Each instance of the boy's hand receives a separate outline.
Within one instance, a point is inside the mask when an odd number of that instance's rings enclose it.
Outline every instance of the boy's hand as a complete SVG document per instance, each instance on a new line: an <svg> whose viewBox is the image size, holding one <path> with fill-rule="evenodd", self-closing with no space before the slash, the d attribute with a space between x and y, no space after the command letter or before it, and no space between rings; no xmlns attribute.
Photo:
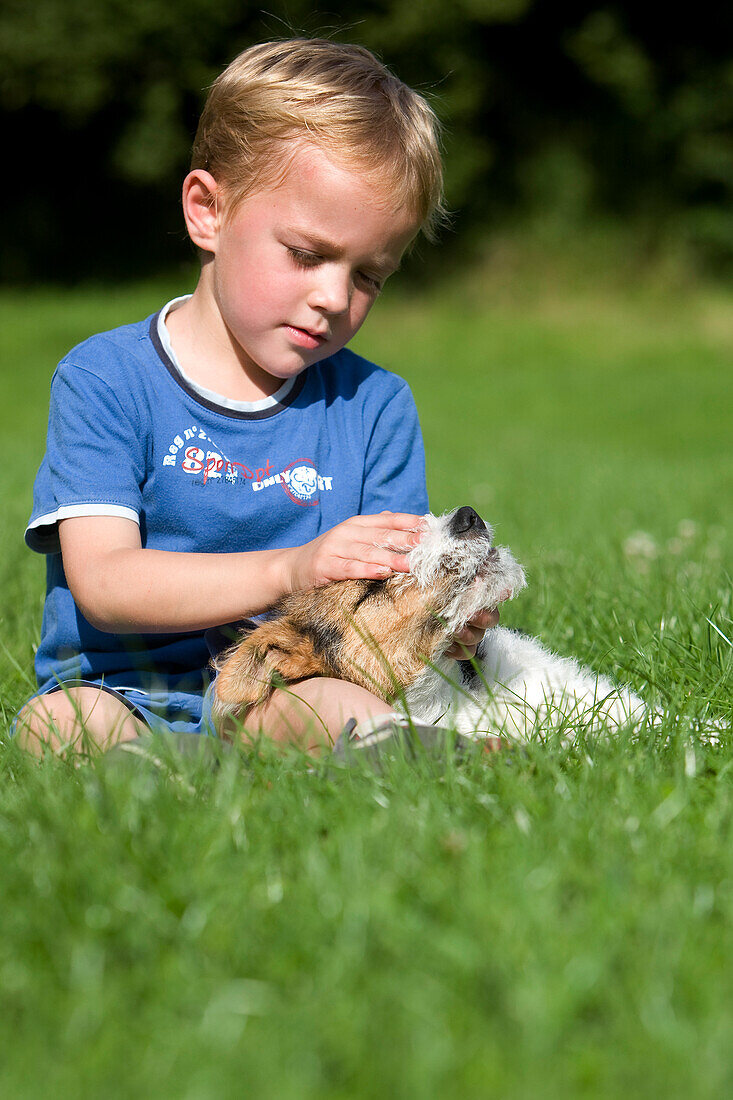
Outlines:
<svg viewBox="0 0 733 1100"><path fill-rule="evenodd" d="M452 659L461 660L469 659L475 655L477 647L487 629L497 625L500 617L498 608L481 610L466 626L453 637L451 646L446 652L445 656Z"/></svg>
<svg viewBox="0 0 733 1100"><path fill-rule="evenodd" d="M311 542L288 552L290 569L290 591L297 591L320 586L334 581L359 578L370 579L383 579L395 572L409 572L408 552L419 542L425 524L422 516L385 511L377 515L355 516L339 524ZM395 549L384 549L385 543Z"/></svg>

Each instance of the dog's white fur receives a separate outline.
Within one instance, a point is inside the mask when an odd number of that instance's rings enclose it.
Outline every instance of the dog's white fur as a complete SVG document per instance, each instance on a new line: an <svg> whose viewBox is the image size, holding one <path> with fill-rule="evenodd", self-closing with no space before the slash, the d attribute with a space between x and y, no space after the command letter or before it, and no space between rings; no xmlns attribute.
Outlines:
<svg viewBox="0 0 733 1100"><path fill-rule="evenodd" d="M526 740L549 727L559 729L564 739L570 741L578 727L593 731L612 730L627 724L640 724L645 714L644 704L633 692L579 665L576 660L557 656L536 640L500 626L487 631L477 654L478 673L465 679L466 666L445 657L445 650L434 655L430 665L407 690L402 708L416 720L451 726L459 732L474 737L500 734ZM456 578L437 612L454 634L480 610L498 605L526 585L524 572L507 548L493 546L493 530L489 527L477 537L457 537L450 532L454 512L441 516L427 515L427 531L410 555L411 572L404 577L404 585L415 584L428 592L438 576L448 571Z"/></svg>

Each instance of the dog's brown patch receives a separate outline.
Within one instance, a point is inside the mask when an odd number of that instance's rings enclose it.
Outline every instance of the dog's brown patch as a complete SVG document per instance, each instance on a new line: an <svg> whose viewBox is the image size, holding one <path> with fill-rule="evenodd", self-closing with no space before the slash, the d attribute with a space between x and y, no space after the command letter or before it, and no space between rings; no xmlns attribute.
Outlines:
<svg viewBox="0 0 733 1100"><path fill-rule="evenodd" d="M434 590L427 593L399 576L382 581L360 580L339 582L290 596L280 603L272 620L263 624L217 660L218 675L215 688L215 716L242 716L249 706L267 701L277 683L293 683L312 676L328 676L350 681L389 701L412 684L446 635L445 627L433 609L438 593Z"/></svg>

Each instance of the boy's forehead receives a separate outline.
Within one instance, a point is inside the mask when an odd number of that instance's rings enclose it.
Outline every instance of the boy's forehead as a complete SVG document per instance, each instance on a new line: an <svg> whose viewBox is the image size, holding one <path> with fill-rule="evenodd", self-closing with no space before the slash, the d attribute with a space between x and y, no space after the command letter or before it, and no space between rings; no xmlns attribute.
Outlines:
<svg viewBox="0 0 733 1100"><path fill-rule="evenodd" d="M310 237L314 245L332 251L341 246L345 230L360 231L364 237L373 237L373 249L386 265L394 264L395 249L400 253L421 227L417 216L403 207L385 183L359 171L344 158L337 158L311 142L298 144L291 156L279 183L272 193L282 227Z"/></svg>

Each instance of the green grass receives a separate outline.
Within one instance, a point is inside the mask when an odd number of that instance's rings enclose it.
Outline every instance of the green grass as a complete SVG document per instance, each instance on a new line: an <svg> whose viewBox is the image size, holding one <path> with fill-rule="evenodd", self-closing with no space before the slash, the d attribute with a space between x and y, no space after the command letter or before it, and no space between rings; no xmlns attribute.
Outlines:
<svg viewBox="0 0 733 1100"><path fill-rule="evenodd" d="M397 761L381 776L269 753L234 757L212 776L191 763L138 773L24 758L13 743L0 746L0 1087L3 1096L293 1097L721 1097L733 1090L733 763L729 740L711 746L672 716L655 732L563 748L554 743L438 772ZM388 294L357 342L358 349L408 377L421 410L434 509L473 503L527 567L531 586L503 615L557 648L627 680L651 702L694 722L731 714L731 511L733 472L729 409L733 406L731 295L723 289L575 281L545 268L506 284L489 268L425 296ZM48 383L55 362L70 345L93 330L141 317L181 288L176 284L0 297L5 370L0 383L3 440L9 457L3 482L1 699L6 724L28 691L42 603L42 564L21 543L32 480L42 453Z"/></svg>

